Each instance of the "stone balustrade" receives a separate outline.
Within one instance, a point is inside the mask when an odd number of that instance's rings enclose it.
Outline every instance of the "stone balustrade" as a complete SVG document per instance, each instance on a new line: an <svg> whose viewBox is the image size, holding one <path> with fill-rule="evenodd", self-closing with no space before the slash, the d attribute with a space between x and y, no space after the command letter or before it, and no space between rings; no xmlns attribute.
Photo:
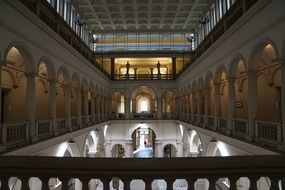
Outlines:
<svg viewBox="0 0 285 190"><path fill-rule="evenodd" d="M0 157L0 171L1 189L9 190L9 178L21 180L21 189L28 189L31 184L31 180L36 178L41 181L41 189L48 189L48 185L51 184L50 180L58 181L63 189L67 189L70 181L74 181L81 182L83 190L91 189L91 181L95 179L100 179L104 186L104 190L109 189L110 180L122 180L125 190L130 190L130 184L132 180L139 179L144 181L145 189L150 190L152 182L157 179L164 179L167 185L167 190L173 189L173 184L176 179L185 179L188 184L188 189L194 189L194 186L198 184L198 179L208 180L209 185L209 189L215 189L215 187L221 179L226 179L230 189L237 189L237 182L243 178L248 178L250 185L250 189L257 189L257 181L262 177L266 177L270 182L270 189L275 190L279 189L278 184L285 173L285 156L246 156L224 157L210 157L188 158L170 158L139 159L125 158L121 159L103 158L63 157L65 158L51 157L15 156L4 156Z"/></svg>

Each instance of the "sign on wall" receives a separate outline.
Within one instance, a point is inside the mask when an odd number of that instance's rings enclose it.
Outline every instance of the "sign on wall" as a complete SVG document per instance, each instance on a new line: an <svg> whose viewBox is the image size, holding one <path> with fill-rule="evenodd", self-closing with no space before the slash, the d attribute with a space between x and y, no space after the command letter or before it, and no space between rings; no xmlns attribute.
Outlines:
<svg viewBox="0 0 285 190"><path fill-rule="evenodd" d="M241 101L235 101L235 108L243 108L243 102Z"/></svg>

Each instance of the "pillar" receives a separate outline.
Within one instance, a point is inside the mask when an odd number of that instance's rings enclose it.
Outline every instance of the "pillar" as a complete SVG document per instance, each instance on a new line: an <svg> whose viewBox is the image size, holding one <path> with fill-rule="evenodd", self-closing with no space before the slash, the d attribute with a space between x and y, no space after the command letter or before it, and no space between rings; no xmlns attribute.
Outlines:
<svg viewBox="0 0 285 190"><path fill-rule="evenodd" d="M176 59L174 56L172 59L172 69L173 79L176 79Z"/></svg>
<svg viewBox="0 0 285 190"><path fill-rule="evenodd" d="M214 129L215 131L218 127L218 117L220 116L221 108L221 104L220 89L220 83L216 83L214 84L215 86L215 108L214 117L215 115L214 122Z"/></svg>
<svg viewBox="0 0 285 190"><path fill-rule="evenodd" d="M192 121L193 121L194 113L195 99L195 94L192 90L191 95L191 118L190 116L191 120Z"/></svg>
<svg viewBox="0 0 285 190"><path fill-rule="evenodd" d="M50 89L49 103L50 111L50 118L52 121L52 128L53 126L52 131L54 136L57 136L59 133L57 129L56 114L56 84L57 80L55 79L51 79L50 81L49 79Z"/></svg>
<svg viewBox="0 0 285 190"><path fill-rule="evenodd" d="M76 90L77 96L77 102L76 100L77 106L77 111L78 121L78 125L81 126L81 122L82 110L82 92L78 86Z"/></svg>
<svg viewBox="0 0 285 190"><path fill-rule="evenodd" d="M111 142L106 140L104 149L105 153L105 157L112 157L111 146Z"/></svg>
<svg viewBox="0 0 285 190"><path fill-rule="evenodd" d="M228 97L229 95L228 102L228 120L226 133L229 135L231 135L233 131L233 119L235 115L235 82L234 78L228 78Z"/></svg>
<svg viewBox="0 0 285 190"><path fill-rule="evenodd" d="M134 77L136 80L137 76L137 68L134 68L134 75L135 75Z"/></svg>
<svg viewBox="0 0 285 190"><path fill-rule="evenodd" d="M153 79L153 68L150 68L151 75L151 79Z"/></svg>
<svg viewBox="0 0 285 190"><path fill-rule="evenodd" d="M82 115L87 116L88 116L88 90L83 90L82 92L83 98L83 102L84 100L83 105L83 111L84 111Z"/></svg>
<svg viewBox="0 0 285 190"><path fill-rule="evenodd" d="M30 123L29 137L32 142L36 141L37 140L36 127L35 121L36 113L36 105L35 84L35 73L27 73L27 81L26 100L26 109L27 119Z"/></svg>
<svg viewBox="0 0 285 190"><path fill-rule="evenodd" d="M71 106L71 93L70 84L66 84L65 87L65 92L66 108L66 124L67 124L66 126L68 131L72 131L71 126L71 108L70 110Z"/></svg>
<svg viewBox="0 0 285 190"><path fill-rule="evenodd" d="M161 95L158 95L157 100L157 119L162 119L162 100Z"/></svg>
<svg viewBox="0 0 285 190"><path fill-rule="evenodd" d="M92 124L95 120L95 106L94 93L91 93L91 112Z"/></svg>
<svg viewBox="0 0 285 190"><path fill-rule="evenodd" d="M115 72L114 74L115 66L115 58L111 58L111 79L114 79Z"/></svg>
<svg viewBox="0 0 285 190"><path fill-rule="evenodd" d="M132 113L135 113L136 111L136 100L134 99L132 99Z"/></svg>
<svg viewBox="0 0 285 190"><path fill-rule="evenodd" d="M285 58L283 58L283 62L281 64L281 81L282 85L281 90L281 98L282 120L282 127L283 135L282 140L283 138L283 144L285 141Z"/></svg>
<svg viewBox="0 0 285 190"><path fill-rule="evenodd" d="M207 86L205 89L205 100L204 107L205 111L204 109L205 116L209 115L209 111L210 103L209 98L210 100L209 93L209 89Z"/></svg>
<svg viewBox="0 0 285 190"><path fill-rule="evenodd" d="M176 157L183 157L183 145L182 140L178 140L177 143L177 150Z"/></svg>
<svg viewBox="0 0 285 190"><path fill-rule="evenodd" d="M125 97L125 117L126 119L130 119L130 98L126 96Z"/></svg>
<svg viewBox="0 0 285 190"><path fill-rule="evenodd" d="M257 113L257 83L256 72L254 71L249 71L248 74L248 133L249 137L247 137L247 140L250 141L254 140L255 136L255 132L254 119L256 119Z"/></svg>

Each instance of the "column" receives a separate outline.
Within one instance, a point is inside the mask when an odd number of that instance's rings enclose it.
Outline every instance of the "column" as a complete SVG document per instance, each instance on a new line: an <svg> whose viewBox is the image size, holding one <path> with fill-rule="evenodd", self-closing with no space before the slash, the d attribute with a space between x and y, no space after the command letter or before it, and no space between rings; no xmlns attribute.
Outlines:
<svg viewBox="0 0 285 190"><path fill-rule="evenodd" d="M200 118L202 111L203 107L202 109L202 90L200 89L198 89L197 94L197 122L199 125L200 119Z"/></svg>
<svg viewBox="0 0 285 190"><path fill-rule="evenodd" d="M204 109L205 116L205 120L208 120L206 118L208 114L209 116L209 105L210 107L209 103L210 105L209 98L209 89L207 86L205 89L205 100L204 107L205 111Z"/></svg>
<svg viewBox="0 0 285 190"><path fill-rule="evenodd" d="M114 79L114 76L115 72L114 74L115 66L115 58L111 58L111 79Z"/></svg>
<svg viewBox="0 0 285 190"><path fill-rule="evenodd" d="M214 84L215 88L215 108L214 117L215 115L214 122L214 129L215 131L218 127L218 117L220 116L221 106L220 88L220 83L216 83Z"/></svg>
<svg viewBox="0 0 285 190"><path fill-rule="evenodd" d="M257 87L256 72L254 71L249 71L248 74L248 135L247 140L250 141L254 140L255 136L255 132L254 119L256 119L257 109Z"/></svg>
<svg viewBox="0 0 285 190"><path fill-rule="evenodd" d="M91 93L91 113L92 123L94 123L95 119L95 104L94 97L94 93Z"/></svg>
<svg viewBox="0 0 285 190"><path fill-rule="evenodd" d="M50 89L49 104L50 110L49 114L50 118L52 121L52 128L53 126L52 131L54 136L57 136L59 133L57 129L56 114L56 84L57 80L55 79L51 79L50 81L49 79Z"/></svg>
<svg viewBox="0 0 285 190"><path fill-rule="evenodd" d="M162 142L161 142L157 140L156 142L156 146L155 151L156 149L156 153L155 157L163 157L163 151Z"/></svg>
<svg viewBox="0 0 285 190"><path fill-rule="evenodd" d="M195 97L195 94L192 90L191 95L191 115L190 119L191 117L191 122L193 122L194 112Z"/></svg>
<svg viewBox="0 0 285 190"><path fill-rule="evenodd" d="M186 118L188 122L190 118L189 116L190 114L190 104L189 106L190 102L190 98L189 94L186 94Z"/></svg>
<svg viewBox="0 0 285 190"><path fill-rule="evenodd" d="M134 75L135 75L134 77L136 80L137 76L137 68L134 68Z"/></svg>
<svg viewBox="0 0 285 190"><path fill-rule="evenodd" d="M283 62L281 64L281 81L282 85L281 90L281 99L282 119L282 123L283 139L282 137L283 141L283 145L285 141L285 58L283 58Z"/></svg>
<svg viewBox="0 0 285 190"><path fill-rule="evenodd" d="M81 126L81 122L82 110L82 92L78 86L76 90L77 98L77 103L76 101L77 105L77 109L78 121L78 125Z"/></svg>
<svg viewBox="0 0 285 190"><path fill-rule="evenodd" d="M153 68L150 68L151 75L151 79L153 79Z"/></svg>
<svg viewBox="0 0 285 190"><path fill-rule="evenodd" d="M72 131L71 124L71 108L70 110L71 106L71 93L70 84L66 84L65 87L65 97L66 103L65 101L66 105L66 128L68 131Z"/></svg>
<svg viewBox="0 0 285 190"><path fill-rule="evenodd" d="M104 149L105 153L105 157L112 157L111 146L111 142L108 140L105 141Z"/></svg>
<svg viewBox="0 0 285 190"><path fill-rule="evenodd" d="M182 140L177 140L177 152L176 157L183 157L183 145Z"/></svg>
<svg viewBox="0 0 285 190"><path fill-rule="evenodd" d="M162 117L162 102L161 95L158 95L157 100L157 119L161 119Z"/></svg>
<svg viewBox="0 0 285 190"><path fill-rule="evenodd" d="M132 113L136 113L136 100L134 99L132 99Z"/></svg>
<svg viewBox="0 0 285 190"><path fill-rule="evenodd" d="M133 156L132 152L133 154L132 147L132 140L127 140L127 142L125 144L126 149L125 152L125 156L129 158L133 157Z"/></svg>
<svg viewBox="0 0 285 190"><path fill-rule="evenodd" d="M173 79L176 79L176 59L174 56L172 59L172 69Z"/></svg>
<svg viewBox="0 0 285 190"><path fill-rule="evenodd" d="M233 131L233 118L235 114L235 82L234 78L228 78L228 97L229 95L228 102L228 120L226 133L229 135L231 135Z"/></svg>
<svg viewBox="0 0 285 190"><path fill-rule="evenodd" d="M126 94L125 99L125 117L126 119L130 119L130 99L129 96L128 98Z"/></svg>
<svg viewBox="0 0 285 190"><path fill-rule="evenodd" d="M35 116L36 112L35 108L36 104L35 99L36 101L35 90L35 73L27 73L27 78L26 103L26 109L27 119L30 123L29 137L32 142L35 142L37 139L38 138L36 132Z"/></svg>

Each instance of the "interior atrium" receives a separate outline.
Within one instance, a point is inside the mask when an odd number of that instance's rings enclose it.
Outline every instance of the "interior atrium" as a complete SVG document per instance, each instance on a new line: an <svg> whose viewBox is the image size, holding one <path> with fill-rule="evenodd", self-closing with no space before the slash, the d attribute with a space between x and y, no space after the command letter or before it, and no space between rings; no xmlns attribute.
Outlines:
<svg viewBox="0 0 285 190"><path fill-rule="evenodd" d="M0 116L0 189L9 190L152 190L281 190L285 187L285 74L285 0L0 0L0 71L1 75Z"/></svg>

